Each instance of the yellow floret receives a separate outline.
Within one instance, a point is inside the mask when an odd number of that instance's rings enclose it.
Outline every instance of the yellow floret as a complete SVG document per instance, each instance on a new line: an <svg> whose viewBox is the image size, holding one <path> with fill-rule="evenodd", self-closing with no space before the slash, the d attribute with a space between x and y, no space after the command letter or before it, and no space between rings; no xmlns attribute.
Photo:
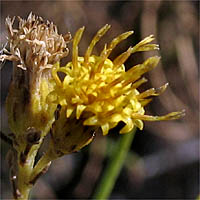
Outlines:
<svg viewBox="0 0 200 200"><path fill-rule="evenodd" d="M112 61L109 58L110 53L116 46L120 42L125 39L133 33L133 31L126 32L113 39L109 45L106 44L99 56L92 55L92 51L95 45L111 26L106 25L99 30L91 42L83 58L78 56L78 46L84 30L84 27L80 28L76 33L73 41L72 62L69 62L65 67L60 67L59 64L54 65L52 73L57 84L55 90L59 94L55 102L66 108L66 117L69 118L74 111L76 114L76 120L82 119L83 125L88 126L101 127L103 134L106 135L110 129L116 126L122 120L126 125L121 129L120 133L125 133L131 131L135 125L140 129L143 129L143 120L150 120L150 121L175 119L184 114L181 112L176 112L160 117L147 116L145 113L144 106L152 100L147 97L160 95L166 88L168 84L166 84L158 89L152 88L144 92L140 93L137 89L140 85L147 81L145 78L141 78L143 74L151 70L157 66L160 58L156 56L148 58L146 61L133 67L127 71L125 71L125 62L131 54L140 51L158 50L158 45L149 43L154 40L152 34L133 47L131 47ZM62 71L65 75L63 82L59 77L58 73Z"/></svg>

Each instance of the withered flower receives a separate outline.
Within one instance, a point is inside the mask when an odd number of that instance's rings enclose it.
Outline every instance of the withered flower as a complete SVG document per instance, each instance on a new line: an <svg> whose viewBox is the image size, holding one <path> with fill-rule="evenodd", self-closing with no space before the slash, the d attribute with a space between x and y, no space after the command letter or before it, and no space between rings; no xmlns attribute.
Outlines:
<svg viewBox="0 0 200 200"><path fill-rule="evenodd" d="M11 19L10 17L6 17L6 25L8 32L8 41L10 48L10 52L6 51L4 55L1 55L0 60L8 60L13 61L13 71L12 78L6 103L10 128L15 135L17 143L24 143L27 130L31 127L38 131L41 131L43 136L48 132L54 119L54 113L56 106L52 105L46 103L46 97L52 90L54 86L54 82L52 79L52 75L51 71L54 64L64 57L68 55L67 43L69 42L71 37L69 33L64 36L58 34L57 28L51 21L44 22L42 18L34 15L31 12L26 20L22 19L18 16L18 29L13 28L15 18Z"/></svg>

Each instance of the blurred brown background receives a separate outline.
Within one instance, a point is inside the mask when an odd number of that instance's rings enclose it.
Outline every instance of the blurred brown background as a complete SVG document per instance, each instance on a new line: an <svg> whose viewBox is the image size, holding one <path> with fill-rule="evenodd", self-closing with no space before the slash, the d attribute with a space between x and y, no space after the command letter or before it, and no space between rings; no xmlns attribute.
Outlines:
<svg viewBox="0 0 200 200"><path fill-rule="evenodd" d="M163 58L156 69L144 76L150 79L148 83L141 87L140 91L150 87L158 87L169 81L170 85L166 92L156 99L146 108L148 114L159 115L174 111L186 109L186 116L181 120L166 122L146 122L144 130L137 133L127 160L113 191L111 199L164 199L168 198L183 199L195 199L199 192L199 73L199 1L193 1L1 1L1 30L0 34L1 48L6 42L6 32L4 24L6 16L20 16L24 18L31 12L53 22L58 26L59 32L63 34L70 30L73 36L77 29L84 25L86 29L80 44L80 54L83 54L96 31L107 23L112 25L111 29L96 46L94 53L100 52L104 44L123 32L134 30L134 35L121 43L111 54L112 59L145 37L151 34L155 35L156 41L160 46L160 52L140 53L131 56L126 65L127 69L135 64L141 62L148 56L157 54ZM32 199L54 199L91 198L112 149L120 135L116 133L119 129L115 128L108 137L98 136L92 144L85 148L81 152L64 157L55 161L47 173L37 183L32 193ZM1 130L9 134L4 105L12 70L11 62L7 62L1 70ZM1 199L11 198L11 194L8 176L8 166L4 159L9 148L3 141L1 147Z"/></svg>

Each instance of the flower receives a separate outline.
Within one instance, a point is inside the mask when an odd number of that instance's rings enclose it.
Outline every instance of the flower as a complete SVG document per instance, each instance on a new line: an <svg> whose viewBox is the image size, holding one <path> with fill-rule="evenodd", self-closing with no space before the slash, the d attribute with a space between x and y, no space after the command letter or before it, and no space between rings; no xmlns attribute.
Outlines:
<svg viewBox="0 0 200 200"><path fill-rule="evenodd" d="M10 17L6 17L6 25L8 32L8 42L10 47L10 51L4 50L5 54L0 56L0 61L8 60L13 61L13 71L12 80L10 85L6 103L9 124L12 131L16 136L17 143L24 144L26 143L26 136L29 130L35 130L35 132L42 132L42 136L47 135L54 120L54 112L57 106L46 104L46 96L52 91L55 84L52 77L51 70L54 64L60 61L60 59L68 55L67 43L69 42L71 37L69 33L64 36L58 34L57 28L51 21L44 22L42 18L34 15L31 12L26 20L19 17L18 29L13 28L15 18L11 19Z"/></svg>
<svg viewBox="0 0 200 200"><path fill-rule="evenodd" d="M9 16L6 19L6 25L8 32L8 41L10 45L10 52L7 52L11 55L5 55L1 56L1 61L5 59L13 61L19 61L17 67L24 70L28 69L34 72L41 71L47 68L51 68L52 64L54 64L62 58L67 56L68 52L67 43L70 41L71 37L70 33L67 33L64 37L58 34L57 27L53 23L48 21L45 23L43 19L30 13L26 21L18 16L19 24L18 29L14 29L13 26L15 20L15 16L12 20Z"/></svg>
<svg viewBox="0 0 200 200"><path fill-rule="evenodd" d="M152 88L141 93L138 91L138 87L147 81L142 75L147 72L155 68L159 62L160 58L156 56L149 58L141 64L139 64L126 71L124 64L130 55L136 52L143 51L156 50L160 49L157 44L151 44L149 43L155 39L151 34L133 47L131 47L126 51L113 60L109 59L109 56L113 49L122 41L132 34L133 31L126 32L113 39L109 45L105 44L104 48L101 52L99 56L91 54L95 45L111 26L106 25L99 30L92 40L83 57L78 56L78 45L81 39L85 27L80 28L76 33L73 40L72 61L66 64L66 66L60 67L59 62L56 63L52 69L52 75L56 83L54 90L48 97L49 101L59 104L65 114L53 123L54 125L52 131L53 138L59 138L59 140L65 141L61 135L65 132L63 128L68 122L68 127L70 127L72 123L72 119L77 122L77 124L81 123L82 128L85 126L94 128L101 127L103 134L104 135L108 134L109 130L117 125L121 121L125 123L125 126L119 132L123 134L131 131L135 126L142 130L144 120L151 121L178 119L184 115L184 111L170 113L164 116L152 116L146 115L144 107L152 100L149 97L160 95L166 88L168 84L166 84L157 89ZM64 74L64 78L60 78L59 72L60 73ZM72 134L76 135L74 128ZM80 125L78 125L79 129L80 132Z"/></svg>

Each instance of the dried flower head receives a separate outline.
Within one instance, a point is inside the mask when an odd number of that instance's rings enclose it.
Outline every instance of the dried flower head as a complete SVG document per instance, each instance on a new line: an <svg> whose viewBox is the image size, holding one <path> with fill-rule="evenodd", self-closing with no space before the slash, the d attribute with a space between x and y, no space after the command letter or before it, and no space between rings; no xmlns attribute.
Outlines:
<svg viewBox="0 0 200 200"><path fill-rule="evenodd" d="M49 67L58 61L62 58L67 56L68 52L67 43L70 41L71 37L70 33L67 33L64 37L58 34L57 27L53 23L48 21L45 23L43 19L30 13L27 20L18 17L19 22L18 29L14 29L13 26L15 20L15 16L12 20L9 16L6 19L6 25L8 32L8 41L10 45L10 55L5 55L0 59L6 59L14 61L19 61L19 64L16 66L24 69L30 68L34 71L38 71Z"/></svg>
<svg viewBox="0 0 200 200"><path fill-rule="evenodd" d="M18 17L19 22L18 24L18 28L13 28L15 18L11 19L10 17L6 17L6 25L8 32L8 42L10 47L10 51L5 50L5 54L0 56L0 61L9 60L13 61L13 74L6 103L8 114L8 118L11 130L16 134L18 143L25 143L27 133L30 127L33 127L37 131L41 131L43 135L47 134L54 119L54 112L57 106L46 104L46 96L52 91L55 84L52 77L51 70L54 64L60 61L60 59L68 55L67 43L69 42L71 37L69 33L64 36L58 34L57 28L51 21L44 22L42 18L34 15L31 12L26 20Z"/></svg>
<svg viewBox="0 0 200 200"><path fill-rule="evenodd" d="M144 92L140 93L137 88L148 80L141 78L143 74L155 68L159 62L160 58L156 56L149 58L141 64L136 65L127 71L125 71L125 62L131 54L141 51L158 50L158 45L149 43L154 40L152 35L146 38L133 47L131 47L112 61L109 58L110 53L116 46L120 42L125 39L133 33L132 31L124 33L113 39L109 45L105 44L104 48L99 56L92 55L92 51L95 45L111 26L106 25L99 30L91 42L84 56L85 57L78 57L78 45L85 27L79 29L76 33L73 40L72 61L63 67L59 67L59 63L55 64L52 70L52 74L56 82L55 90L49 95L49 100L62 106L62 111L65 110L65 116L61 115L63 120L56 120L54 124L52 132L53 138L60 138L64 143L63 129L58 127L63 127L73 119L78 122L81 122L81 126L90 126L94 129L97 127L101 127L103 134L106 135L110 129L114 127L121 121L125 123L125 126L121 129L120 133L126 133L132 130L134 126L143 129L143 120L153 121L164 120L170 120L177 119L184 115L184 112L173 112L163 116L152 116L146 115L144 107L151 101L151 96L158 96L165 90L168 84L165 85L157 89L152 88ZM64 79L61 79L58 74L60 72L64 73ZM76 135L76 131L73 130L72 134ZM77 126L77 131L81 127ZM55 141L54 143L60 143Z"/></svg>

